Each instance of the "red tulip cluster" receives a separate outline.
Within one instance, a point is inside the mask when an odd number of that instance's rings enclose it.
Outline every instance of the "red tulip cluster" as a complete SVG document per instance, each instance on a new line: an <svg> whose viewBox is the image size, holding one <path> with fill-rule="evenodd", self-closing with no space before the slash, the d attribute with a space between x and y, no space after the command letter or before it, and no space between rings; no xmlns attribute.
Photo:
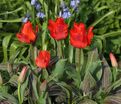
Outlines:
<svg viewBox="0 0 121 104"><path fill-rule="evenodd" d="M72 29L70 31L70 41L71 45L77 48L84 48L91 44L91 41L93 37L93 31L92 33L93 27L89 27L88 31L87 29L86 31L85 25L86 24L82 23L77 24L79 23L74 23L74 25ZM60 17L61 18L57 18L56 21L49 20L49 23L48 28L50 32L51 37L55 39L56 40L61 40L66 38L68 34L68 26L64 21L64 19Z"/></svg>
<svg viewBox="0 0 121 104"><path fill-rule="evenodd" d="M73 27L72 28L71 30L70 28L70 44L75 47L78 48L84 48L90 45L91 43L91 41L93 37L93 27L89 27L88 31L87 29L86 31L85 24L83 23L74 23ZM50 35L53 39L58 40L56 41L62 40L67 38L69 32L68 27L69 26L65 23L63 18L61 17L57 18L54 22L53 20L49 20L48 26L49 32L50 30ZM20 32L21 33L17 33L17 37L19 41L30 44L31 43L35 42L37 36L36 34L38 30L38 26L35 31L30 21L29 21L25 23L24 23L22 28ZM47 51L40 51L40 52L37 58L36 59L36 64L38 67L45 68L48 66L50 59L50 53Z"/></svg>

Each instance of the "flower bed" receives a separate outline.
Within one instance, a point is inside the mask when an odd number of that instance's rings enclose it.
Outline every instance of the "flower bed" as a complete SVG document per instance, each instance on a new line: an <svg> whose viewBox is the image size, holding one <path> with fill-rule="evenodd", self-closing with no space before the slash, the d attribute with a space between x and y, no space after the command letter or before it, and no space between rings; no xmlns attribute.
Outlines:
<svg viewBox="0 0 121 104"><path fill-rule="evenodd" d="M120 15L121 9L119 0L106 1L94 0L93 1L87 0L30 0L32 1L25 0L11 1L2 0L0 4L0 10L4 10L2 12L0 11L0 74L0 104L121 104L121 91L121 78L120 74L121 66L120 68L121 56L121 40L120 36L121 32L120 28L121 26ZM9 9L11 10L7 10L6 5Z"/></svg>

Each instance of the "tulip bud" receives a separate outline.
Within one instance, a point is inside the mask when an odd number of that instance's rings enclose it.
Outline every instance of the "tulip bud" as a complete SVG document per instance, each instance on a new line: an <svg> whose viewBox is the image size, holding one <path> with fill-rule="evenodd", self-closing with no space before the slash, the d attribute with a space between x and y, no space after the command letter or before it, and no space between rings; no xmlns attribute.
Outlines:
<svg viewBox="0 0 121 104"><path fill-rule="evenodd" d="M47 85L47 81L45 80L41 83L40 87L40 91L43 92L46 90Z"/></svg>
<svg viewBox="0 0 121 104"><path fill-rule="evenodd" d="M26 74L28 69L26 66L24 66L18 78L18 82L23 83L23 82L25 79Z"/></svg>
<svg viewBox="0 0 121 104"><path fill-rule="evenodd" d="M114 67L118 67L118 64L116 58L113 53L110 53L109 55L111 62L112 66Z"/></svg>
<svg viewBox="0 0 121 104"><path fill-rule="evenodd" d="M0 85L4 84L3 83L2 77L0 73Z"/></svg>

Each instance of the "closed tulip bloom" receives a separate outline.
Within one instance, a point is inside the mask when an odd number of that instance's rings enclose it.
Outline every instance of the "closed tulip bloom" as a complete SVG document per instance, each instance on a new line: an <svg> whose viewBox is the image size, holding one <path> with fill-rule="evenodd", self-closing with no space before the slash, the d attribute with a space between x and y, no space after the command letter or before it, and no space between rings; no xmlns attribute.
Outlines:
<svg viewBox="0 0 121 104"><path fill-rule="evenodd" d="M65 23L63 18L61 17L57 18L56 21L50 20L49 21L48 28L50 32L50 36L56 40L61 40L66 38L68 34L68 25Z"/></svg>
<svg viewBox="0 0 121 104"><path fill-rule="evenodd" d="M41 51L40 51L38 56L37 57L35 61L36 61L36 65L41 68L45 68L49 65L50 59L50 53L47 51L43 51L45 50Z"/></svg>
<svg viewBox="0 0 121 104"><path fill-rule="evenodd" d="M27 44L34 42L36 38L36 30L34 30L32 25L30 21L26 21L28 22L24 23L22 28L19 34L18 32L17 35L16 35L19 41L26 43L29 43Z"/></svg>
<svg viewBox="0 0 121 104"><path fill-rule="evenodd" d="M3 83L3 80L0 72L0 85L4 84Z"/></svg>
<svg viewBox="0 0 121 104"><path fill-rule="evenodd" d="M25 79L27 71L28 71L28 68L25 66L24 66L18 78L18 82L23 83Z"/></svg>
<svg viewBox="0 0 121 104"><path fill-rule="evenodd" d="M86 24L82 23L77 24L79 23L74 23L74 25L72 29L70 31L70 41L71 45L77 48L84 48L90 45L91 43L91 41L93 37L93 31L92 33L93 27L89 27L88 31L87 29L86 31L85 25Z"/></svg>
<svg viewBox="0 0 121 104"><path fill-rule="evenodd" d="M111 62L112 66L114 67L118 67L118 64L116 58L113 53L110 53L109 55Z"/></svg>

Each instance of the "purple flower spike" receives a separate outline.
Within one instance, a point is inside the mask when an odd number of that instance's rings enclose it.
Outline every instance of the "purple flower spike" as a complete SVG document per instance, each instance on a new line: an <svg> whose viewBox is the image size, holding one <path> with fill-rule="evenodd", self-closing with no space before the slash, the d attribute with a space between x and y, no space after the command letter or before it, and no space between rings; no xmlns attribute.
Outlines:
<svg viewBox="0 0 121 104"><path fill-rule="evenodd" d="M66 6L64 2L62 2L60 7L62 8L66 8Z"/></svg>
<svg viewBox="0 0 121 104"><path fill-rule="evenodd" d="M39 11L41 7L42 6L38 3L36 3L35 6L36 10L38 10Z"/></svg>
<svg viewBox="0 0 121 104"><path fill-rule="evenodd" d="M63 8L63 12L68 12L70 10L67 8Z"/></svg>
<svg viewBox="0 0 121 104"><path fill-rule="evenodd" d="M31 5L35 5L37 1L38 0L31 0Z"/></svg>
<svg viewBox="0 0 121 104"><path fill-rule="evenodd" d="M80 2L80 0L71 0L70 5L71 7L75 9L76 7L77 9L77 7Z"/></svg>
<svg viewBox="0 0 121 104"><path fill-rule="evenodd" d="M61 7L62 10L59 12L59 16L64 18L65 19L69 18L70 16L71 18L71 14L68 7L66 6L64 2L62 2L60 7Z"/></svg>
<svg viewBox="0 0 121 104"><path fill-rule="evenodd" d="M70 16L71 18L71 14L68 10L67 12L63 12L62 17L65 19L69 18Z"/></svg>
<svg viewBox="0 0 121 104"><path fill-rule="evenodd" d="M22 17L22 22L25 23L28 21L28 17L24 17L23 19Z"/></svg>
<svg viewBox="0 0 121 104"><path fill-rule="evenodd" d="M42 12L38 12L37 15L38 18L44 18L45 16L46 15Z"/></svg>

